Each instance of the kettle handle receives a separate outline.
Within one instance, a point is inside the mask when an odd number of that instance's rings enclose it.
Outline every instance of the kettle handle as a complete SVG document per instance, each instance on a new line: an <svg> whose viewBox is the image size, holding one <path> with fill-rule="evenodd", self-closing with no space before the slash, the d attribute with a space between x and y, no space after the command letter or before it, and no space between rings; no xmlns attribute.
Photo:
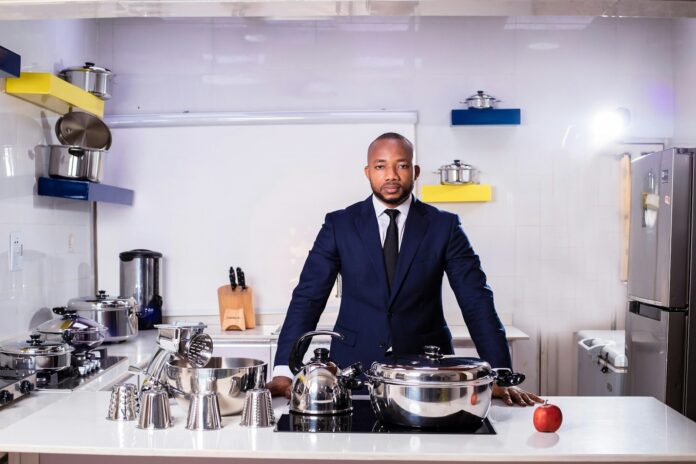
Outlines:
<svg viewBox="0 0 696 464"><path fill-rule="evenodd" d="M289 360L289 367L293 374L296 375L301 371L304 365L302 362L302 352L301 347L306 340L318 335L327 335L342 340L346 339L343 335L337 332L325 330L314 330L316 331L311 331L304 334L297 339L293 345Z"/></svg>

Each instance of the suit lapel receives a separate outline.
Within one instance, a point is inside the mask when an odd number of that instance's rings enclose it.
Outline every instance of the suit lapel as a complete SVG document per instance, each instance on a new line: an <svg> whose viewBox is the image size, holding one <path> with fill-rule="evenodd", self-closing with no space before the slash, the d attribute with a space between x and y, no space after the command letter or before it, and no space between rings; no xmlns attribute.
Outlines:
<svg viewBox="0 0 696 464"><path fill-rule="evenodd" d="M358 233L365 248L378 278L379 287L383 289L384 297L386 302L388 291L388 284L384 264L383 253L380 238L379 229L374 208L372 204L372 197L369 197L363 204L361 214L355 218L354 222Z"/></svg>
<svg viewBox="0 0 696 464"><path fill-rule="evenodd" d="M414 258L420 244L427 230L429 223L425 209L420 201L414 199L409 211L405 226L404 235L401 243L395 276L391 293L389 305L393 304L395 298L402 284Z"/></svg>

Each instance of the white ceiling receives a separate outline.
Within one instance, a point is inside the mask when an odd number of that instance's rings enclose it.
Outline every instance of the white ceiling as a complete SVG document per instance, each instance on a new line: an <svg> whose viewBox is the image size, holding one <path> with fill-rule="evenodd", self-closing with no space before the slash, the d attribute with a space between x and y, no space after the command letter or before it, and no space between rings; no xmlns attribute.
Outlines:
<svg viewBox="0 0 696 464"><path fill-rule="evenodd" d="M147 0L0 0L0 19L6 20L29 19L103 18L126 17L264 17L310 19L326 17L367 16L564 16L659 17L696 17L696 1L692 0L342 0L338 1L320 0Z"/></svg>

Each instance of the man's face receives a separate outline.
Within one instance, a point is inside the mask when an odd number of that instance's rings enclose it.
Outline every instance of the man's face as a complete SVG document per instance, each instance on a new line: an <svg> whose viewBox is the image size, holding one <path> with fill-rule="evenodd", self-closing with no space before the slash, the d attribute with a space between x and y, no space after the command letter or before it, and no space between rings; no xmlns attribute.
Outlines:
<svg viewBox="0 0 696 464"><path fill-rule="evenodd" d="M419 167L412 164L412 156L399 140L386 139L375 142L368 153L368 163L364 170L374 194L385 204L396 207L409 197L414 187L414 182L419 176Z"/></svg>

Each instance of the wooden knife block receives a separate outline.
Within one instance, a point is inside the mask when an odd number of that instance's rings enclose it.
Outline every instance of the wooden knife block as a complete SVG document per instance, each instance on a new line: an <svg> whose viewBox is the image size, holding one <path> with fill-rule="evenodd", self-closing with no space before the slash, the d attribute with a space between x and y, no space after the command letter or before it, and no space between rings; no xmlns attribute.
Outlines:
<svg viewBox="0 0 696 464"><path fill-rule="evenodd" d="M234 291L230 285L226 285L218 288L218 295L220 322L222 330L244 330L256 327L253 301L253 296L252 287L247 287L244 291L238 286Z"/></svg>

